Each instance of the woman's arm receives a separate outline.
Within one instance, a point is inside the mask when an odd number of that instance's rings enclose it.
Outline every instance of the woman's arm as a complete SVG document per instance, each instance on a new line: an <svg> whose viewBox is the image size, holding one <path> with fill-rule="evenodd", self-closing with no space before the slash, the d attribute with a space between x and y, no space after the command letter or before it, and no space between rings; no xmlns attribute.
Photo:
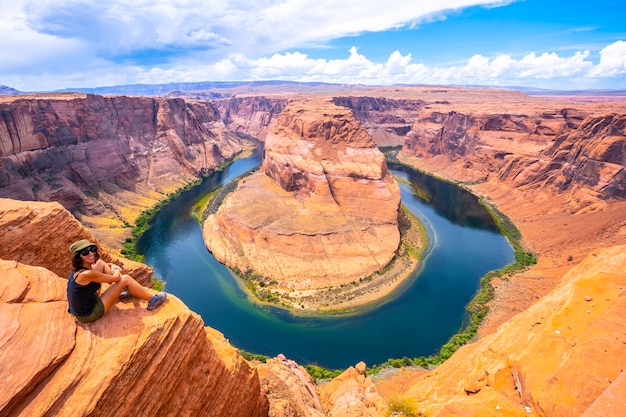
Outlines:
<svg viewBox="0 0 626 417"><path fill-rule="evenodd" d="M94 270L107 274L112 274L114 270L119 269L121 272L121 267L115 264L111 263L107 263L101 259L100 259L96 261L96 263L92 265L92 270Z"/></svg>
<svg viewBox="0 0 626 417"><path fill-rule="evenodd" d="M117 269L110 274L104 273L94 269L85 271L79 274L75 278L76 282L82 285L86 285L92 282L107 283L112 284L120 281L122 278L121 268Z"/></svg>

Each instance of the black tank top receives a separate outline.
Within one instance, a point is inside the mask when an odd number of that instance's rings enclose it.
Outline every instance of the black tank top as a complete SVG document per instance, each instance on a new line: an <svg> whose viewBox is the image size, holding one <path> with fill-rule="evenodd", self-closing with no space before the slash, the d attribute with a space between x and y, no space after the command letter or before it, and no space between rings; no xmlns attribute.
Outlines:
<svg viewBox="0 0 626 417"><path fill-rule="evenodd" d="M101 284L97 282L91 282L85 286L75 282L75 275L86 270L81 270L79 271L74 271L69 275L67 288L68 312L74 315L82 316L91 314L96 304L98 297L97 292L100 288Z"/></svg>

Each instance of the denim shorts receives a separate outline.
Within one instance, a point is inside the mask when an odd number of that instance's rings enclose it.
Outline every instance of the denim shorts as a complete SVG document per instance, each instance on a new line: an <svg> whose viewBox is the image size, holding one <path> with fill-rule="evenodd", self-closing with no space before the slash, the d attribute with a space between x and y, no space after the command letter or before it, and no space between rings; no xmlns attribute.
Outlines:
<svg viewBox="0 0 626 417"><path fill-rule="evenodd" d="M96 303L91 313L87 315L75 315L76 319L81 322L86 323L90 323L95 321L100 318L104 315L104 306L100 298L98 296Z"/></svg>

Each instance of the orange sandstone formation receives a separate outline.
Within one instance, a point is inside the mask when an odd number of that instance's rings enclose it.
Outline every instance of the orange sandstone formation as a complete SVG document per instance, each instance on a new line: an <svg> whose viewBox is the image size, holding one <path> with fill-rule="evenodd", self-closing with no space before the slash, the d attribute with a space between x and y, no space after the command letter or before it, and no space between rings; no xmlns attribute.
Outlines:
<svg viewBox="0 0 626 417"><path fill-rule="evenodd" d="M253 370L217 331L202 327L202 322L173 296L161 309L148 313L133 301L120 302L103 321L79 326L66 314L65 277L69 271L66 254L73 237L93 237L57 203L34 203L0 199L0 386L0 415L147 415L320 416L320 408L335 416L386 416L384 400L396 392L418 401L418 412L425 416L626 416L624 301L626 261L626 202L624 198L624 103L601 101L594 97L539 98L513 92L442 87L373 89L333 101L351 107L363 125L383 143L397 142L411 129L400 158L431 173L462 182L494 204L517 224L526 243L540 258L536 267L495 282L496 296L476 342L462 348L436 370L412 373L407 369L393 379L371 381L360 364L330 383L317 388L298 365L281 356ZM157 161L158 154L184 156L197 155L197 143L169 139L152 148L154 136L132 133L144 122L145 104L161 106L159 99L83 96L41 97L33 101L0 97L0 103L17 103L2 107L6 129L0 128L2 193L33 193L33 197L73 202L91 213L80 220L97 223L101 215L89 209L100 206L85 190L95 191L123 218L139 209L136 192L110 187L109 173L122 180L134 164L109 144L103 147L115 154L107 161L93 150L102 138L80 132L115 132L104 127L117 125L145 149L136 157L145 161L148 189L163 175L174 184L187 182L189 170L172 171L171 167L188 167L187 163ZM257 105L251 97L235 105L223 104L231 110L230 123L243 133L264 131L283 101ZM80 163L70 167L84 173L85 154L117 168L97 170L79 178L98 178L97 183L67 183L56 172L58 161L51 155L66 155L64 139L86 137L87 143L69 143ZM174 111L162 129L180 138L211 121ZM149 280L151 268L118 258L127 268ZM93 124L97 115L76 108L98 108L104 121L122 115L118 123ZM284 183L300 184L298 175L276 177ZM229 146L215 142L216 149L225 154ZM268 182L280 193L285 191L273 181ZM114 259L103 244L103 256ZM163 194L150 192L150 202Z"/></svg>
<svg viewBox="0 0 626 417"><path fill-rule="evenodd" d="M479 415L517 416L522 415L545 416L580 416L604 395L604 401L613 404L604 407L605 415L624 415L626 408L623 385L620 381L626 366L626 334L624 330L624 318L626 314L626 244L593 252L585 260L565 274L556 288L529 308L502 325L493 333L472 344L463 347L442 365L409 388L406 393L419 401L419 408L428 416ZM618 384L612 391L619 396L611 402L611 385Z"/></svg>
<svg viewBox="0 0 626 417"><path fill-rule="evenodd" d="M207 218L203 227L204 239L209 250L222 262L241 271L250 270L277 281L280 290L301 291L339 286L369 275L381 269L391 261L399 245L398 212L400 197L399 187L389 172L383 155L374 145L370 137L348 109L321 100L290 103L281 114L266 138L261 172L255 173L241 180L237 190L226 197L217 212Z"/></svg>
<svg viewBox="0 0 626 417"><path fill-rule="evenodd" d="M165 304L155 311L147 311L144 302L131 298L119 302L101 319L91 324L79 324L67 312L66 279L41 266L32 266L10 259L11 255L5 249L11 242L4 240L0 245L0 386L0 415L5 416L130 416L172 415L261 417L268 415L268 402L261 390L257 374L219 332L204 327L201 319L174 296L170 296ZM0 207L12 206L0 215L0 228L12 232L12 243L20 246L20 259L33 259L55 270L65 269L69 256L62 234L57 237L61 244L51 239L53 232L46 236L46 225L54 226L57 233L72 216L56 203L25 203L0 200ZM77 220L72 220L65 232L76 232ZM32 226L14 219L34 219ZM57 266L59 251L67 258ZM83 228L78 235L93 239ZM47 240L48 245L41 244L39 231Z"/></svg>
<svg viewBox="0 0 626 417"><path fill-rule="evenodd" d="M62 277L67 277L71 271L71 264L68 250L70 245L78 239L94 239L84 226L57 202L26 202L0 198L0 224L3 231L0 235L0 259L14 260L24 264L43 267ZM143 285L150 286L153 269L143 264L112 255L106 245L99 243L101 258L107 262L113 262L123 267L124 271L130 274Z"/></svg>

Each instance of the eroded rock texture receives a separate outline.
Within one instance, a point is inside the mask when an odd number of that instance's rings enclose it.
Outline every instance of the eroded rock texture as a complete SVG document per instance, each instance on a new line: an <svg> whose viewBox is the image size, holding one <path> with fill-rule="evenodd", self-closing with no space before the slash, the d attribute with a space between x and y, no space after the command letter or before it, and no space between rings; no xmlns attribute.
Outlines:
<svg viewBox="0 0 626 417"><path fill-rule="evenodd" d="M0 415L5 416L153 416L157 415L188 416L268 416L268 402L261 389L257 374L219 332L203 326L202 319L171 294L164 305L153 311L146 311L146 301L130 298L119 302L101 319L91 324L78 324L67 311L66 279L41 266L32 266L6 258L12 255L4 249L8 241L3 241L0 246L0 309ZM67 260L58 266L55 252L59 251L68 257L66 242L41 245L36 229L46 234L46 225L65 224L71 216L56 203L18 203L0 216L1 229L13 228L13 241L20 244L20 259L40 259L39 264L49 264L53 270L64 270ZM13 219L35 218L31 229ZM73 232L78 222L72 220L67 232ZM90 237L83 229L79 234L83 237ZM2 208L8 204L6 200L1 200Z"/></svg>
<svg viewBox="0 0 626 417"><path fill-rule="evenodd" d="M340 285L368 275L384 267L392 259L399 244L398 213L400 198L399 187L389 173L384 157L349 110L324 101L309 101L289 104L278 118L266 138L262 170L241 181L237 190L226 198L217 212L206 219L203 229L206 245L221 262L243 271L252 270L261 275L276 279L283 288L299 290Z"/></svg>
<svg viewBox="0 0 626 417"><path fill-rule="evenodd" d="M543 160L528 160L528 158L511 158L502 173L502 180L512 180L518 183L524 181L527 185L554 186L561 192L586 192L592 197L603 199L616 198L626 200L626 114L610 114L604 116L587 118L577 129L558 137L555 141L543 154Z"/></svg>
<svg viewBox="0 0 626 417"><path fill-rule="evenodd" d="M529 308L502 325L497 331L472 344L463 347L444 363L407 390L407 394L418 400L420 409L427 410L429 416L486 415L518 416L523 415L552 416L579 416L589 409L588 415L622 415L626 410L626 391L622 382L626 363L623 317L626 313L626 246L622 245L593 252L582 262L567 273L556 288Z"/></svg>
<svg viewBox="0 0 626 417"><path fill-rule="evenodd" d="M214 100L213 103L217 108L226 127L232 131L237 132L241 132L254 137L260 140L264 140L269 130L270 126L286 106L289 100L285 98L259 97L237 97L234 98Z"/></svg>
<svg viewBox="0 0 626 417"><path fill-rule="evenodd" d="M72 243L81 239L86 239L98 243L100 257L107 262L113 262L123 267L124 271L146 286L152 286L151 277L154 269L144 264L136 262L111 254L108 247L99 242L66 210L57 202L26 202L0 198L0 222L2 233L0 233L0 259L14 260L24 264L43 267L62 277L67 277L71 271L71 255L68 250Z"/></svg>
<svg viewBox="0 0 626 417"><path fill-rule="evenodd" d="M209 172L242 149L239 139L225 130L215 107L206 102L190 102L179 99L132 97L107 97L92 95L57 95L48 97L11 98L0 101L0 197L22 200L58 201L94 232L101 228L123 228L134 222L140 212L165 198L167 194ZM107 243L113 245L115 241L104 233L95 233ZM123 237L115 236L119 242Z"/></svg>
<svg viewBox="0 0 626 417"><path fill-rule="evenodd" d="M515 187L554 187L553 193L571 192L590 205L593 199L626 198L625 118L623 114L590 115L583 111L572 109L563 109L559 111L532 114L527 110L522 114L462 113L453 110L448 113L424 112L408 134L403 149L404 153L428 160L442 159L458 167L456 176L481 181L496 178Z"/></svg>
<svg viewBox="0 0 626 417"><path fill-rule="evenodd" d="M350 96L348 97L336 97L331 100L334 104L351 109L359 122L363 125L378 147L403 145L405 137L419 117L423 107L427 104L424 100L399 98Z"/></svg>

